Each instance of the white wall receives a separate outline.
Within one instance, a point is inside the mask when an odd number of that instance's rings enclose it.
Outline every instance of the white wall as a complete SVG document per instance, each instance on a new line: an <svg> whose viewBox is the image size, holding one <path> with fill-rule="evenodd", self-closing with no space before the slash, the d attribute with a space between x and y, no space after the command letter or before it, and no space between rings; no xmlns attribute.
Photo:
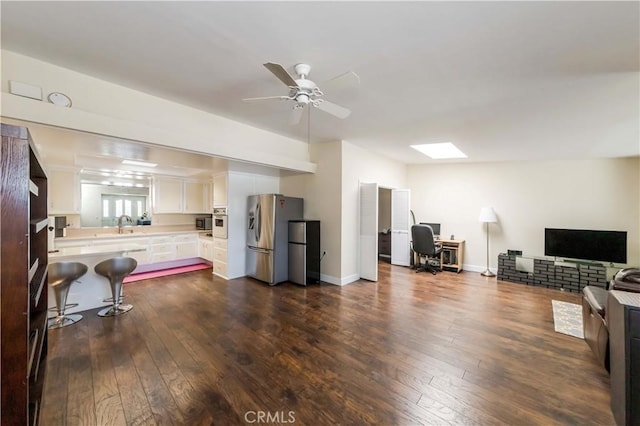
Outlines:
<svg viewBox="0 0 640 426"><path fill-rule="evenodd" d="M321 263L321 277L322 281L334 284L341 284L341 258L342 254L341 245L341 211L342 147L343 141L310 144L311 161L316 162L318 166L315 174L293 174L281 177L280 182L281 193L285 195L304 198L304 211L305 219L321 221L321 251L327 251Z"/></svg>
<svg viewBox="0 0 640 426"><path fill-rule="evenodd" d="M361 148L347 142L343 142L342 149L342 234L341 240L342 253L341 276L344 284L359 279L359 182L377 183L382 186L398 189L407 188L407 170L404 164L387 158Z"/></svg>
<svg viewBox="0 0 640 426"><path fill-rule="evenodd" d="M359 182L376 182L389 188L406 188L406 166L358 147L345 141L314 144L310 146L312 161L317 162L318 167L315 174L298 174L281 178L282 194L305 197L305 219L321 219L321 248L327 252L321 266L322 281L334 284L343 285L359 279Z"/></svg>
<svg viewBox="0 0 640 426"><path fill-rule="evenodd" d="M442 236L456 235L456 239L466 239L464 269L482 271L486 265L486 237L484 225L477 221L481 206L492 206L496 212L500 223L490 225L490 266L494 271L497 266L497 254L508 249L519 249L531 255L544 255L544 227L615 230L628 231L628 264L640 266L640 158L621 159L570 160L434 165L408 165L408 180L412 193L412 205L417 221L431 220L442 223Z"/></svg>
<svg viewBox="0 0 640 426"><path fill-rule="evenodd" d="M309 162L309 155L306 143L278 135L177 103L108 82L77 72L8 51L2 50L1 72L2 116L17 119L167 146L234 159L238 159L295 170L314 171L316 166ZM63 108L44 101L38 101L7 93L10 79L41 87L44 95L56 91L65 93L73 100L72 108Z"/></svg>

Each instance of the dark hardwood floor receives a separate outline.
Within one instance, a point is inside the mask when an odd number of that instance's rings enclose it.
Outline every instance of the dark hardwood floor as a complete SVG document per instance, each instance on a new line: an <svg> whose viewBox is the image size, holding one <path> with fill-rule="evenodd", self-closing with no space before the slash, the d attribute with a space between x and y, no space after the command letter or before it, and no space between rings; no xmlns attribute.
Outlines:
<svg viewBox="0 0 640 426"><path fill-rule="evenodd" d="M428 274L380 263L379 283L362 281L345 286L316 285L305 288L286 283L272 288L251 279L221 280L207 270L125 284L125 296L135 309L117 318L98 318L95 310L85 312L85 318L75 325L50 332L48 365L41 425L253 424L270 423L310 425L524 424L614 424L609 405L609 379L605 370L597 365L585 341L554 332L551 299L579 303L579 295L486 279L475 272Z"/></svg>

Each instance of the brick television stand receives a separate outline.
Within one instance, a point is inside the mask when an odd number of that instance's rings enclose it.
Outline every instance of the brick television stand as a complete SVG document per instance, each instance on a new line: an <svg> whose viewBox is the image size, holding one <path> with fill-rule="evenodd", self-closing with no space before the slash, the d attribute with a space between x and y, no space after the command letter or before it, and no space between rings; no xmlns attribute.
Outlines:
<svg viewBox="0 0 640 426"><path fill-rule="evenodd" d="M510 256L506 254L498 254L498 280L557 289L574 292L581 292L585 286L594 286L602 288L607 287L606 270L605 265L594 263L579 263L557 262L547 259L531 257L515 256ZM533 272L516 269L516 257L524 259L529 262L533 261Z"/></svg>

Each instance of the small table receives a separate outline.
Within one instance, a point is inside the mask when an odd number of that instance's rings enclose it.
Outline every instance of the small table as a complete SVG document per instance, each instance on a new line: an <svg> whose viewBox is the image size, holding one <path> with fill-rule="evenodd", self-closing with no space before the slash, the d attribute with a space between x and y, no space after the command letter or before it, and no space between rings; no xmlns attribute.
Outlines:
<svg viewBox="0 0 640 426"><path fill-rule="evenodd" d="M442 270L447 269L452 270L458 273L462 271L463 265L464 246L465 240L437 240L436 242L442 244L442 250L440 256L440 263Z"/></svg>

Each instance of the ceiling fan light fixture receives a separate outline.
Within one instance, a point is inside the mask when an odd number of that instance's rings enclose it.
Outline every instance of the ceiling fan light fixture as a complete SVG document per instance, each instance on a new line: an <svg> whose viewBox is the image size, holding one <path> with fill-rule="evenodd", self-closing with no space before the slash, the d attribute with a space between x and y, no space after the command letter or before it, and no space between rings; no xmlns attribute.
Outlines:
<svg viewBox="0 0 640 426"><path fill-rule="evenodd" d="M311 69L311 66L307 64L299 63L294 66L294 69L296 73L297 74L303 78L310 74L309 73Z"/></svg>
<svg viewBox="0 0 640 426"><path fill-rule="evenodd" d="M311 66L303 63L299 63L294 66L297 78L292 77L281 64L270 62L263 64L269 71L289 88L289 92L288 96L274 96L247 98L242 99L244 102L248 102L277 99L284 100L292 100L296 103L289 121L291 125L299 124L300 118L299 110L311 105L321 110L338 118L344 119L350 115L351 111L346 108L319 98L324 94L313 81L308 79L307 77L311 70ZM347 76L356 75L352 72L343 74Z"/></svg>
<svg viewBox="0 0 640 426"><path fill-rule="evenodd" d="M410 145L410 147L428 156L433 159L446 159L463 158L467 158L467 155L465 154L452 143L447 142L445 143L422 144L418 145Z"/></svg>

